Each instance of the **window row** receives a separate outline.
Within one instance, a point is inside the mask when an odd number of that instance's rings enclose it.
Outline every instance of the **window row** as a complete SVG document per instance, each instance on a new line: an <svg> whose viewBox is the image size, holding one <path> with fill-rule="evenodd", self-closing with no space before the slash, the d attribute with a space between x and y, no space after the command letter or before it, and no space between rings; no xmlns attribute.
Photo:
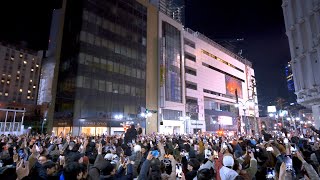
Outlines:
<svg viewBox="0 0 320 180"><path fill-rule="evenodd" d="M105 19L88 11L84 10L83 15L84 20L90 23L95 24L100 27L104 29L114 33L131 40L134 42L140 43L144 46L146 46L146 38L144 37L142 37L135 33L129 30L130 28L123 27L115 23L114 23L107 19ZM132 23L138 25L135 27L146 27L146 22L143 21L135 18ZM145 28L144 28L145 30L147 29Z"/></svg>
<svg viewBox="0 0 320 180"><path fill-rule="evenodd" d="M125 65L121 64L108 60L97 57L84 53L80 53L79 56L79 62L80 64L89 65L96 68L111 72L119 73L124 75L129 76L140 79L145 79L145 71L135 68Z"/></svg>
<svg viewBox="0 0 320 180"><path fill-rule="evenodd" d="M145 97L145 89L138 88L134 86L130 86L125 84L121 84L104 80L93 79L88 77L82 76L77 76L76 85L77 87L84 88L93 89L104 92L115 93L124 94L139 97Z"/></svg>
<svg viewBox="0 0 320 180"><path fill-rule="evenodd" d="M219 61L237 70L241 72L243 72L245 71L228 62L214 55L209 52L202 49L201 52L206 55Z"/></svg>
<svg viewBox="0 0 320 180"><path fill-rule="evenodd" d="M146 54L138 51L134 48L120 44L121 43L114 42L100 37L88 32L82 31L80 33L80 40L96 46L107 48L113 52L117 53L115 54L120 54L127 57L138 60L143 60L141 61L146 62Z"/></svg>

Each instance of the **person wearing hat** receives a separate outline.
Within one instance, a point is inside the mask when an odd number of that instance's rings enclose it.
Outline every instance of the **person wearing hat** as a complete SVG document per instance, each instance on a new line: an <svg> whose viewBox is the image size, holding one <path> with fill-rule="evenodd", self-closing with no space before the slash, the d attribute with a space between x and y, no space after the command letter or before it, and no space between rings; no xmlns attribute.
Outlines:
<svg viewBox="0 0 320 180"><path fill-rule="evenodd" d="M223 158L223 166L219 171L221 180L234 180L238 175L238 173L232 169L234 165L234 160L232 156L230 155L225 155Z"/></svg>
<svg viewBox="0 0 320 180"><path fill-rule="evenodd" d="M138 175L138 167L140 164L142 156L141 150L141 146L140 145L136 145L135 144L134 149L131 156L129 157L131 162L132 162L133 166L133 173L134 177L137 177Z"/></svg>

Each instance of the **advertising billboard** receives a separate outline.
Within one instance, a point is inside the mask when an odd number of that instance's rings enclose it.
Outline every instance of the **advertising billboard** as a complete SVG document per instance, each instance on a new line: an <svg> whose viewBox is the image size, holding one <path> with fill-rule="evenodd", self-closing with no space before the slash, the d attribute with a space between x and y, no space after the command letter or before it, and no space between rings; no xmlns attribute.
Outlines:
<svg viewBox="0 0 320 180"><path fill-rule="evenodd" d="M226 95L235 96L236 96L235 92L237 88L238 97L241 98L243 97L242 92L243 94L242 89L242 82L239 80L235 78L228 75L225 75L226 87Z"/></svg>

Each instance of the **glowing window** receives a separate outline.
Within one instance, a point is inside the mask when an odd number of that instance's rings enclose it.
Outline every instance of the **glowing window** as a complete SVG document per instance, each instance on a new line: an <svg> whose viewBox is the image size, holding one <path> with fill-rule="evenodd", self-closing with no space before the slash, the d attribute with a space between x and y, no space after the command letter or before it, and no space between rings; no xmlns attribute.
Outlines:
<svg viewBox="0 0 320 180"><path fill-rule="evenodd" d="M7 84L10 84L10 81L7 81Z"/></svg>
<svg viewBox="0 0 320 180"><path fill-rule="evenodd" d="M30 82L33 82L31 78Z"/></svg>
<svg viewBox="0 0 320 180"><path fill-rule="evenodd" d="M33 86L33 89L37 88L35 87L37 86Z"/></svg>
<svg viewBox="0 0 320 180"><path fill-rule="evenodd" d="M6 91L5 96L8 96L8 93Z"/></svg>
<svg viewBox="0 0 320 180"><path fill-rule="evenodd" d="M24 61L24 64L27 64L27 61Z"/></svg>
<svg viewBox="0 0 320 180"><path fill-rule="evenodd" d="M23 56L22 52L19 56L21 59Z"/></svg>
<svg viewBox="0 0 320 180"><path fill-rule="evenodd" d="M35 71L33 70L35 69L31 69L31 72Z"/></svg>
<svg viewBox="0 0 320 180"><path fill-rule="evenodd" d="M17 74L20 74L20 71L17 71Z"/></svg>
<svg viewBox="0 0 320 180"><path fill-rule="evenodd" d="M36 65L37 69L39 66L37 63Z"/></svg>
<svg viewBox="0 0 320 180"><path fill-rule="evenodd" d="M22 89L18 90L21 92L22 92Z"/></svg>
<svg viewBox="0 0 320 180"><path fill-rule="evenodd" d="M29 91L28 89L28 93L31 93L30 89Z"/></svg>
<svg viewBox="0 0 320 180"><path fill-rule="evenodd" d="M27 99L30 99L30 96L27 96Z"/></svg>

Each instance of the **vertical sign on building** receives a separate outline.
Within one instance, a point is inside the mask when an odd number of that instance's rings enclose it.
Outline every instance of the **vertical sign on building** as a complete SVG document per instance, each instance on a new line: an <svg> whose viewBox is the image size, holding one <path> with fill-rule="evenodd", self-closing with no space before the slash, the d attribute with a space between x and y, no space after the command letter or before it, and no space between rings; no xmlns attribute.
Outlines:
<svg viewBox="0 0 320 180"><path fill-rule="evenodd" d="M165 67L165 37L162 37L160 43L161 41L161 48L160 57L161 55L160 64L160 107L164 107L165 95L165 74L166 70Z"/></svg>

